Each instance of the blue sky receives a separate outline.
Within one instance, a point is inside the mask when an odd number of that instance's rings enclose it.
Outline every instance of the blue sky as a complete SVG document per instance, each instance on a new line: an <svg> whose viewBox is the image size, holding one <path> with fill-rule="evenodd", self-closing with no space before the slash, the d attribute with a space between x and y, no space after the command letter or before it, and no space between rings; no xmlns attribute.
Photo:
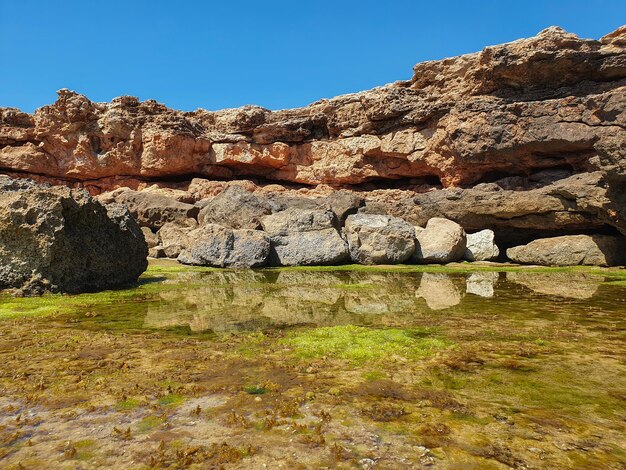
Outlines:
<svg viewBox="0 0 626 470"><path fill-rule="evenodd" d="M84 94L94 101L107 101L119 95L134 95L143 100L152 98L178 109L191 110L201 107L210 110L253 104L275 109L303 106L318 99L361 90L410 77L414 63L481 50L485 46L534 35L547 26L558 25L581 36L597 38L626 23L626 1L595 0L539 1L368 1L282 1L196 1L122 0L92 1L56 1L0 0L0 106L17 107L29 112L56 99L55 90L66 87Z"/></svg>

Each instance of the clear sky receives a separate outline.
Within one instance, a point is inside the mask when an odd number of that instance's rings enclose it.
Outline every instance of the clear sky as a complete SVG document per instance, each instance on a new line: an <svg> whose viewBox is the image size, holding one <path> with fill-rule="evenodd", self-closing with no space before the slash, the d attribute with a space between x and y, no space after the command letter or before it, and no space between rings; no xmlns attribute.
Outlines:
<svg viewBox="0 0 626 470"><path fill-rule="evenodd" d="M67 87L100 102L122 95L134 95L143 100L152 98L176 109L193 110L199 107L212 110L252 103L272 109L302 106L317 100L410 78L412 66L417 62L477 51L485 46L531 36L547 26L558 25L583 37L598 38L626 23L626 0L456 1L285 0L227 1L92 0L66 1L0 0L0 106L17 107L29 112L56 99L55 90Z"/></svg>

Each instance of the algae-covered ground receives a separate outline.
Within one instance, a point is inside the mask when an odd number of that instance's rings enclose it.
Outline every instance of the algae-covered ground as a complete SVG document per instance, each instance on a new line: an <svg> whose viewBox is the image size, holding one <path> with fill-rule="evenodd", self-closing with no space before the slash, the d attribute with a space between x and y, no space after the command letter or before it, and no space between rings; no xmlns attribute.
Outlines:
<svg viewBox="0 0 626 470"><path fill-rule="evenodd" d="M444 267L403 267L243 270L216 270L153 263L138 285L130 289L75 296L50 295L39 298L0 298L0 468L388 468L559 468L622 469L626 464L626 377L625 352L626 274L624 270L515 268L511 266L463 264Z"/></svg>

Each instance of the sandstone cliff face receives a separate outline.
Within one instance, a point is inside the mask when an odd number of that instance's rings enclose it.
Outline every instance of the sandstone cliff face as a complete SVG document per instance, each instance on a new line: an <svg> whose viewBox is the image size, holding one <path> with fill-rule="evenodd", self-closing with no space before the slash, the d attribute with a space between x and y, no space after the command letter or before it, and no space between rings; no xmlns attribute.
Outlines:
<svg viewBox="0 0 626 470"><path fill-rule="evenodd" d="M171 110L155 101L140 102L134 97L120 97L109 103L95 103L71 91L61 89L57 102L30 115L11 108L0 109L0 170L11 175L22 175L59 183L82 186L97 194L123 185L140 189L149 183L183 188L194 201L192 178L211 180L254 179L281 191L292 183L327 193L340 186L366 192L371 198L382 200L387 209L419 222L425 215L470 219L470 228L484 228L515 219L519 226L560 230L616 228L626 234L626 66L626 26L598 40L581 39L558 28L548 28L532 38L486 48L482 52L415 65L413 78L364 92L319 101L304 108L276 111L251 106L214 112L202 110L183 112ZM401 187L405 192L373 193L372 189ZM497 191L483 186L497 181Z"/></svg>

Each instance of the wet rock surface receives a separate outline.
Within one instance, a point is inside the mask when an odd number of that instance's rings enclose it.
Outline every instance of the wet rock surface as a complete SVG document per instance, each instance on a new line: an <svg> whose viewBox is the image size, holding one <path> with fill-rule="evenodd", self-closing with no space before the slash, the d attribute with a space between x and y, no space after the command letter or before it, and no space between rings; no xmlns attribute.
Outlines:
<svg viewBox="0 0 626 470"><path fill-rule="evenodd" d="M63 187L48 187L25 181L16 181L0 176L0 289L15 288L26 294L38 294L44 291L75 293L109 289L134 283L147 266L147 245L141 230L125 206L114 204L105 207L93 199L84 190L73 190Z"/></svg>
<svg viewBox="0 0 626 470"><path fill-rule="evenodd" d="M0 360L4 366L0 379L0 454L5 467L63 468L68 467L131 469L139 466L173 468L325 468L369 466L398 469L453 467L490 468L620 468L623 437L624 337L618 333L626 303L625 290L610 279L625 279L620 269L586 268L595 275L583 279L579 268L574 272L518 267L523 277L538 276L536 286L589 287L590 298L561 297L559 302L501 274L490 299L463 290L473 274L494 275L484 266L455 264L450 269L470 271L446 275L423 266L355 269L212 270L188 269L173 262L153 261L143 281L134 289L76 296L46 296L36 299L0 298L0 312L11 311L12 318L0 322ZM423 274L437 275L441 307L447 291L461 303L433 311L416 292L432 291L433 277L423 280Z"/></svg>

